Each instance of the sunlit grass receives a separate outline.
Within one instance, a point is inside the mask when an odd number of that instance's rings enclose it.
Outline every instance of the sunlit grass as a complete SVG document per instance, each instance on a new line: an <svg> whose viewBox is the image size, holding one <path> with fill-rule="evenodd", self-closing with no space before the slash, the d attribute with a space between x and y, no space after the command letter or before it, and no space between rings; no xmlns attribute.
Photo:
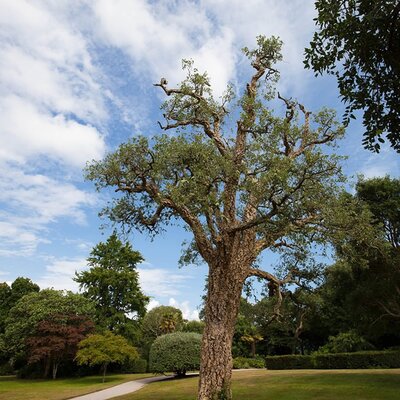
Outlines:
<svg viewBox="0 0 400 400"><path fill-rule="evenodd" d="M105 383L103 385L101 376L93 376L81 378L77 378L50 380L39 380L17 379L14 377L0 377L0 400L60 400L104 389L127 381L139 379L145 377L151 376L151 374L122 374L120 375L113 375L107 376Z"/></svg>
<svg viewBox="0 0 400 400"><path fill-rule="evenodd" d="M233 385L234 400L400 400L400 369L390 370L322 370L282 371L248 371L234 372ZM120 400L195 400L198 381L198 377L178 380L152 383L137 392L116 398Z"/></svg>

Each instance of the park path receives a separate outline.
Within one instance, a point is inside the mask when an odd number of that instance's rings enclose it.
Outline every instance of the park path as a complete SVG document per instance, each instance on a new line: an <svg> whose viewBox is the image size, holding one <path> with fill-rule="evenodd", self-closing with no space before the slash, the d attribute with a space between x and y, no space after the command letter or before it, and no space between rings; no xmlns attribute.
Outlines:
<svg viewBox="0 0 400 400"><path fill-rule="evenodd" d="M134 392L140 389L149 383L159 381L165 380L174 378L172 376L156 376L154 377L146 378L128 382L121 384L102 390L84 395L75 397L68 400L105 400L109 399L126 394Z"/></svg>

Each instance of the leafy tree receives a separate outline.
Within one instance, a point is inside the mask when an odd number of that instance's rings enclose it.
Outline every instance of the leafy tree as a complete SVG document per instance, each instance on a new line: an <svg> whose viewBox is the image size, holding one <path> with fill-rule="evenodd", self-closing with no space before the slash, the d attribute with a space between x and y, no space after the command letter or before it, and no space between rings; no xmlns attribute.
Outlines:
<svg viewBox="0 0 400 400"><path fill-rule="evenodd" d="M103 373L102 380L104 384L107 368L110 363L122 363L131 360L131 361L136 360L140 357L135 347L131 346L123 336L112 334L112 332L107 331L103 334L93 334L82 340L78 345L79 349L76 355L76 360L79 365L87 364L91 366L101 365Z"/></svg>
<svg viewBox="0 0 400 400"><path fill-rule="evenodd" d="M35 334L27 338L28 352L29 356L28 361L29 364L38 362L43 360L45 363L44 377L48 376L50 368L52 368L52 378L56 379L58 368L61 363L69 360L73 360L76 354L78 344L94 328L94 324L86 316L78 315L73 315L53 314L38 323L35 329Z"/></svg>
<svg viewBox="0 0 400 400"><path fill-rule="evenodd" d="M97 320L100 324L110 330L127 335L132 324L132 320L126 315L134 313L137 319L144 316L149 298L142 293L139 283L136 265L144 260L139 252L133 250L129 243L122 243L114 232L105 243L101 242L92 249L90 256L87 260L90 269L76 274L75 281L79 283L84 295L96 303L96 308Z"/></svg>
<svg viewBox="0 0 400 400"><path fill-rule="evenodd" d="M349 118L354 118L353 111L358 110L364 110L363 119L365 130L363 144L368 149L378 151L383 140L381 135L386 131L386 136L393 148L400 152L400 87L398 83L400 79L400 3L396 0L316 0L315 5L318 12L318 17L314 19L319 30L315 33L310 46L306 51L305 66L311 68L318 74L326 73L336 75L341 97L348 104L345 114L345 121L349 123Z"/></svg>
<svg viewBox="0 0 400 400"><path fill-rule="evenodd" d="M388 176L381 178L376 178L365 180L363 179L359 181L356 188L358 197L367 204L373 215L376 223L383 225L384 232L387 242L397 251L396 249L400 249L400 179L392 179Z"/></svg>
<svg viewBox="0 0 400 400"><path fill-rule="evenodd" d="M125 224L126 228L146 229L155 234L173 219L180 219L195 237L181 261L194 263L200 256L209 266L208 284L198 398L204 400L220 396L231 399L232 339L244 281L251 276L273 281L278 291L282 284L292 279L294 270L282 279L257 267L256 260L264 250L287 251L288 258L309 247L313 241L323 241L330 220L340 217L343 224L348 216L335 208L338 192L338 183L342 181L338 157L333 154L323 154L321 145L332 145L343 133L343 128L335 121L333 112L325 110L312 115L301 103L279 96L287 110L283 117L274 116L265 103L274 97L273 86L279 76L274 64L281 60L281 42L276 38L267 39L259 35L256 50L243 49L254 70L240 100L234 101L234 90L230 87L220 100L213 97L208 76L198 72L190 61L182 62L188 77L176 88L170 88L164 77L157 85L169 98L162 107L166 121L161 127L165 132L175 128L178 133L169 136L165 134L151 138L140 136L133 138L100 161L94 161L87 166L86 177L96 183L97 188L112 188L118 191L117 198L103 211L113 221ZM235 125L230 124L229 116L239 115ZM233 109L237 103L240 110Z"/></svg>
<svg viewBox="0 0 400 400"><path fill-rule="evenodd" d="M18 277L14 281L11 285L11 293L9 305L12 307L24 296L27 294L41 291L38 285L34 283L28 278Z"/></svg>
<svg viewBox="0 0 400 400"><path fill-rule="evenodd" d="M191 320L184 323L182 330L184 332L192 332L202 334L204 330L204 322L202 321Z"/></svg>
<svg viewBox="0 0 400 400"><path fill-rule="evenodd" d="M335 336L330 336L328 342L328 343L318 349L318 353L342 353L355 352L365 350L369 350L373 349L373 346L355 332L353 330L348 332L343 332Z"/></svg>
<svg viewBox="0 0 400 400"><path fill-rule="evenodd" d="M0 334L4 332L6 320L8 316L10 309L25 295L29 293L35 292L39 292L40 289L38 285L33 283L30 279L21 277L17 277L10 287L6 282L0 284Z"/></svg>
<svg viewBox="0 0 400 400"><path fill-rule="evenodd" d="M241 336L241 340L244 342L249 343L251 347L251 356L253 359L256 355L256 343L257 343L263 340L263 337L258 333L256 328L254 327L253 326L251 330L250 328L245 334Z"/></svg>
<svg viewBox="0 0 400 400"><path fill-rule="evenodd" d="M200 365L201 334L190 332L177 332L169 334L163 335L157 338L151 346L150 355L150 371L157 373L174 372L177 376L181 377L185 375L187 371L194 370L198 370Z"/></svg>
<svg viewBox="0 0 400 400"><path fill-rule="evenodd" d="M6 328L4 336L8 352L13 362L19 361L25 363L27 348L27 339L36 334L35 330L40 322L46 320L56 312L59 314L68 315L85 316L90 318L94 316L94 306L92 302L81 295L65 291L58 291L51 289L47 289L36 293L30 293L21 298L14 307L10 310L8 318L6 322Z"/></svg>
<svg viewBox="0 0 400 400"><path fill-rule="evenodd" d="M400 180L385 177L366 180L360 180L356 187L357 192L355 197L368 206L373 216L372 220L375 236L373 243L356 243L350 234L343 242L337 244L337 262L325 272L325 281L319 291L323 300L323 304L320 317L326 327L326 335L335 336L341 332L354 331L379 348L400 344L399 329L399 319L396 311L400 305L398 294L400 290L400 272L398 268L400 264L399 230L400 202Z"/></svg>
<svg viewBox="0 0 400 400"><path fill-rule="evenodd" d="M142 322L142 329L143 337L148 341L152 341L159 336L181 330L183 325L183 319L181 310L171 306L160 306L154 308L147 313L144 318Z"/></svg>

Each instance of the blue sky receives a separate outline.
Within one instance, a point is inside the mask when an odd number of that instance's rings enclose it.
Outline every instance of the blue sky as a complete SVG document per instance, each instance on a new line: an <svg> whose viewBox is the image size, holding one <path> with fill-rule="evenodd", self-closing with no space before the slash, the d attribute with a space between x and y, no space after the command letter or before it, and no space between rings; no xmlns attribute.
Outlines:
<svg viewBox="0 0 400 400"><path fill-rule="evenodd" d="M156 121L161 119L159 107L163 99L161 92L151 85L163 76L173 85L183 78L180 68L182 58L193 58L199 69L208 71L216 93L222 93L228 82L232 82L239 88L246 78L247 66L239 50L244 46L252 47L258 34L281 36L284 43L279 90L284 96L297 98L312 111L326 106L342 111L335 82L329 77L315 78L311 72L303 70L303 52L313 33L315 12L312 1L295 0L284 3L278 0L200 0L196 1L104 0L25 0L0 0L0 168L0 280L10 282L19 276L29 277L43 287L78 290L71 278L76 270L82 270L91 248L110 234L110 227L100 231L101 220L96 216L107 200L107 194L96 193L92 185L83 181L82 170L87 160L100 158L134 134L154 135L160 131ZM152 241L148 237L137 233L130 237L133 247L141 252L146 260L139 268L142 289L152 297L152 304L171 304L181 308L186 318L196 318L204 285L205 267L178 268L182 240L189 237L180 227L174 227ZM348 175L363 174L367 177L386 175L399 176L400 157L386 146L377 156L361 148L362 126L356 120L348 129L338 151L350 156L343 166Z"/></svg>

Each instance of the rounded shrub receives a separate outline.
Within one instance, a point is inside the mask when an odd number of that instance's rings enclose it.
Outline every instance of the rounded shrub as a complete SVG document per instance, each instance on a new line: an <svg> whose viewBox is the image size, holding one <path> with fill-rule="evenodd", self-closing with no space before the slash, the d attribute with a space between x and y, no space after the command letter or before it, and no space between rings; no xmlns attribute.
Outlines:
<svg viewBox="0 0 400 400"><path fill-rule="evenodd" d="M158 337L151 346L149 359L150 371L157 373L173 372L179 376L184 376L187 371L198 370L200 365L201 334L190 332L176 332Z"/></svg>

